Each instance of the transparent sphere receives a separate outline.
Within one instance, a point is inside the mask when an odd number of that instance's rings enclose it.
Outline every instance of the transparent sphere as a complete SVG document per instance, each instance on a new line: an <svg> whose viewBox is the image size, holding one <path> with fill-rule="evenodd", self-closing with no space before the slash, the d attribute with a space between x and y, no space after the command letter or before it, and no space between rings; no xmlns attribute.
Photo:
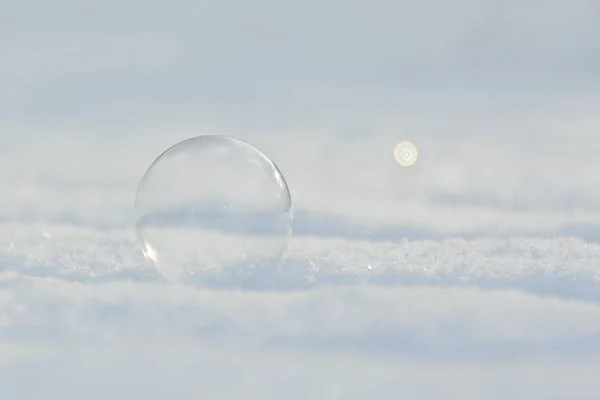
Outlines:
<svg viewBox="0 0 600 400"><path fill-rule="evenodd" d="M286 181L277 167L267 156L249 144L234 138L223 136L200 136L185 140L169 148L150 165L139 185L135 201L135 229L144 254L164 277L175 283L194 285L202 281L202 274L210 270L229 268L239 268L246 269L274 265L285 252L291 233L293 215L291 197Z"/></svg>

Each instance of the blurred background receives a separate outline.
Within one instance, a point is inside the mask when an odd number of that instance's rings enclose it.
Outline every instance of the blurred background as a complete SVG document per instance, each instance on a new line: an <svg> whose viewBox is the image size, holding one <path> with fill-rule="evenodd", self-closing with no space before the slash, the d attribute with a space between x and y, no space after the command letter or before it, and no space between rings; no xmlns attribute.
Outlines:
<svg viewBox="0 0 600 400"><path fill-rule="evenodd" d="M104 2L100 5L61 0L50 3L28 1L8 3L1 15L0 112L2 191L0 210L3 219L13 221L47 220L87 224L128 224L135 188L146 168L165 148L188 137L212 133L236 136L259 147L279 165L290 185L298 212L297 233L319 235L319 221L336 235L399 236L574 234L597 240L599 163L595 159L600 146L599 117L600 6L593 1L543 1L503 2L460 0L449 2L302 2L234 1L212 2ZM394 163L393 148L400 139L414 142L421 156L414 167L405 169Z"/></svg>

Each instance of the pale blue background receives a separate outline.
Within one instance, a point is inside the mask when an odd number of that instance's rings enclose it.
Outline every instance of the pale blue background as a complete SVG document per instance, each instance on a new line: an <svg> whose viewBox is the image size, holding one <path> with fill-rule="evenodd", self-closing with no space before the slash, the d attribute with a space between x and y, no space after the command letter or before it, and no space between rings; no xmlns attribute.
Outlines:
<svg viewBox="0 0 600 400"><path fill-rule="evenodd" d="M14 399L196 398L293 399L414 399L598 398L600 220L599 163L600 139L600 4L594 1L401 1L209 2L175 1L169 2L109 1L96 4L62 1L8 1L0 13L0 397ZM229 291L196 291L164 285L143 258L131 231L133 195L144 170L166 147L191 136L216 133L235 136L255 144L278 164L291 187L296 209L295 234L281 275L219 270L206 277L208 287ZM419 161L410 169L394 163L393 148L399 140L411 140L419 149Z"/></svg>

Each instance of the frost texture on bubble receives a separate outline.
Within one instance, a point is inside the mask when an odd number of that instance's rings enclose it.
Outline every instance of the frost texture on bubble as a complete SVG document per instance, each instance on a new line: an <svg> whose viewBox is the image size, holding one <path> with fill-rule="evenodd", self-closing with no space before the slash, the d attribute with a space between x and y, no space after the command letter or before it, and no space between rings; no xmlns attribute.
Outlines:
<svg viewBox="0 0 600 400"><path fill-rule="evenodd" d="M183 141L169 148L154 161L140 182L135 202L136 220L135 224L137 236L146 257L151 260L162 275L173 282L193 284L204 271L241 265L256 267L271 266L279 260L285 251L291 234L291 225L293 216L291 197L286 181L277 167L267 156L251 145L237 139L223 136L200 136Z"/></svg>

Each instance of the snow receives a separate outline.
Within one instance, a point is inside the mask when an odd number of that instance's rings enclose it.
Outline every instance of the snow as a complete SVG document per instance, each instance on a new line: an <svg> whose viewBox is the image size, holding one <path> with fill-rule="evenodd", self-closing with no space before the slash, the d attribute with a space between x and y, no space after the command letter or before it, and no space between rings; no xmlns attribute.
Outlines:
<svg viewBox="0 0 600 400"><path fill-rule="evenodd" d="M591 398L600 387L595 377L600 357L600 314L597 269L600 246L573 238L540 239L536 238L419 240L375 242L307 237L294 238L279 271L217 270L207 272L203 289L168 285L142 256L130 229L103 230L56 224L3 224L0 266L0 388L12 398L76 399L115 398L243 398L395 398L400 394L414 398L502 399L525 395L535 398Z"/></svg>
<svg viewBox="0 0 600 400"><path fill-rule="evenodd" d="M527 0L514 7L489 1L456 0L447 3L314 1L291 2L144 2L107 0L84 9L75 0L34 1L3 4L0 24L0 399L21 400L286 399L597 399L600 386L600 187L599 82L594 54L599 54L598 7L585 0L572 2ZM182 139L208 134L232 135L256 146L276 163L290 187L295 209L294 236L278 269L216 268L204 272L198 289L168 284L142 255L133 230L133 200L140 179L154 158ZM400 167L392 157L395 145L406 140L416 145L420 156L413 167Z"/></svg>
<svg viewBox="0 0 600 400"><path fill-rule="evenodd" d="M0 233L0 392L3 398L28 399L130 398L313 399L413 398L418 399L595 398L600 355L600 248L593 191L575 178L567 187L555 180L547 197L536 196L539 182L551 182L552 168L542 178L510 172L515 191L497 190L498 200L507 193L516 193L536 206L528 208L476 197L488 187L487 171L464 169L472 160L456 162L457 176L473 174L461 196L480 201L465 205L427 201L439 187L435 171L424 156L409 170L394 164L391 145L386 153L391 162L363 165L356 181L341 173L356 166L350 150L332 154L335 168L322 173L321 164L304 159L297 147L320 148L325 140L318 137L246 135L247 142L269 145L274 158L280 158L296 205L294 235L278 269L215 268L203 273L200 289L175 286L166 282L143 256L133 231L133 199L137 183L154 156L179 139L179 135L162 136L160 127L151 134L130 136L106 143L71 136L38 139L36 147L21 145L2 159L4 176ZM553 195L571 190L575 204ZM410 183L410 195L394 183L397 179ZM539 166L552 165L540 156L532 160ZM365 150L379 146L378 140L366 141ZM576 161L583 164L593 156L586 153ZM447 176L451 163L439 167ZM341 178L336 181L328 177L336 171ZM511 182L497 178L500 187Z"/></svg>

